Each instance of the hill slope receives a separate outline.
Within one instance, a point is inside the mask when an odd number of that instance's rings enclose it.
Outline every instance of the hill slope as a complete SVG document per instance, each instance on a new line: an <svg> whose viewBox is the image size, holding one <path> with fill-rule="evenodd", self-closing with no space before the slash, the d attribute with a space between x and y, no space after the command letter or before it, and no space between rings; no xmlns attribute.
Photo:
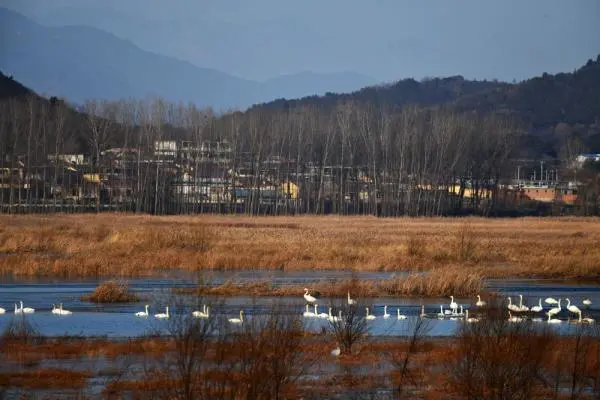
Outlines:
<svg viewBox="0 0 600 400"><path fill-rule="evenodd" d="M131 43L98 29L82 26L44 27L8 9L0 8L0 33L3 39L0 43L0 69L37 91L67 98L71 101L80 103L87 99L142 98L151 95L156 95L175 102L193 102L200 106L212 106L218 109L225 109L233 107L246 107L252 104L278 97L295 97L328 91L343 91L373 83L371 79L357 74L295 74L277 78L262 83L241 79L213 69L197 67L189 63L142 50Z"/></svg>

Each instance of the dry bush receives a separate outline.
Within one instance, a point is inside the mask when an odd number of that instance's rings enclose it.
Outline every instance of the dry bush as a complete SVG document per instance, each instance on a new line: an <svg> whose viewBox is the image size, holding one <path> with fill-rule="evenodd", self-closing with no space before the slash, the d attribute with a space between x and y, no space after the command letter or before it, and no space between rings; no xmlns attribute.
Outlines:
<svg viewBox="0 0 600 400"><path fill-rule="evenodd" d="M81 300L97 303L121 303L134 302L138 300L134 294L129 292L129 288L127 284L114 281L108 281L97 286L93 293L89 295L85 295L81 297Z"/></svg>
<svg viewBox="0 0 600 400"><path fill-rule="evenodd" d="M331 307L342 311L342 319L338 320L330 321L328 327L330 333L335 341L340 346L341 355L345 356L352 354L355 347L366 339L369 333L369 326L366 321L365 316L357 311L362 308L358 303L355 305L349 305L346 303Z"/></svg>
<svg viewBox="0 0 600 400"><path fill-rule="evenodd" d="M453 353L447 365L449 386L457 395L468 398L505 399L532 399L544 392L545 384L543 377L544 368L548 361L548 354L554 344L555 336L551 331L534 326L531 322L519 323L512 323L507 320L503 308L498 308L498 304L492 304L480 322L462 325L457 338L454 342Z"/></svg>

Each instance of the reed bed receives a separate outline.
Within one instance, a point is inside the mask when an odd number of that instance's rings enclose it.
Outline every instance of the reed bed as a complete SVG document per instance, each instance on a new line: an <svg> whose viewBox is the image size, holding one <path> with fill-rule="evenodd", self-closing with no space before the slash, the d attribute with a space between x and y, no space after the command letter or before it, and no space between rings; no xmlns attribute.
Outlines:
<svg viewBox="0 0 600 400"><path fill-rule="evenodd" d="M405 277L393 278L382 280L364 280L352 279L321 282L310 285L311 293L327 297L345 297L349 291L353 297L393 296L437 297L454 295L459 296L474 296L484 291L484 280L481 274L456 267L451 267L438 271L434 271L424 274L410 274ZM251 296L301 296L304 292L304 285L289 285L275 286L269 281L261 281L241 284L231 281L215 286L200 285L197 289L178 289L179 292L192 292L200 296L236 296L240 295Z"/></svg>
<svg viewBox="0 0 600 400"><path fill-rule="evenodd" d="M114 281L107 281L97 286L93 293L81 297L81 300L96 303L123 303L134 302L138 300L137 297L133 293L129 292L129 288L127 284Z"/></svg>
<svg viewBox="0 0 600 400"><path fill-rule="evenodd" d="M526 218L514 219L454 218L397 218L315 216L285 217L209 216L205 215L161 217L114 214L97 215L0 216L0 273L21 276L82 277L135 277L161 274L173 269L196 270L247 269L351 269L359 271L420 271L460 266L484 277L528 277L600 280L600 218Z"/></svg>

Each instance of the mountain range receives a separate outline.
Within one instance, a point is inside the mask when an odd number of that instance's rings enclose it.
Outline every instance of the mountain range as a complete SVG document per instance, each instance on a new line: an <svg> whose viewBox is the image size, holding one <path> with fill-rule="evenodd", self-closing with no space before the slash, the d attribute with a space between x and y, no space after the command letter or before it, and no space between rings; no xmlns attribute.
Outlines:
<svg viewBox="0 0 600 400"><path fill-rule="evenodd" d="M253 104L280 98L293 98L329 92L346 92L374 84L375 79L352 72L321 74L306 72L284 75L262 82L239 78L214 69L198 67L188 62L146 51L110 33L87 26L72 26L50 27L41 25L20 14L5 8L0 8L0 69L37 92L66 98L75 103L81 103L88 99L143 98L149 96L159 96L170 101L192 102L199 106L210 106L219 110L248 107Z"/></svg>

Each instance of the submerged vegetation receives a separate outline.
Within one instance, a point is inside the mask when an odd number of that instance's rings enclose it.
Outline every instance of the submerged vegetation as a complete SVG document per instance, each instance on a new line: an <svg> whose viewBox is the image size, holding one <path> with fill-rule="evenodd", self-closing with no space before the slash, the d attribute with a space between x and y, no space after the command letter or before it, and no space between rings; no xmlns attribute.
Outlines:
<svg viewBox="0 0 600 400"><path fill-rule="evenodd" d="M459 290L456 286L468 285L463 293L472 293L481 278L535 277L592 280L600 280L600 220L594 218L518 219L446 218L421 219L417 218L387 219L368 217L275 217L261 218L236 216L158 217L110 215L60 215L40 217L36 216L0 216L0 274L16 276L83 277L128 277L157 275L175 269L189 270L260 269L294 270L307 269L350 269L358 271L386 271L429 272L428 282L419 282L419 275L413 274L404 279L392 281L387 293L423 295Z"/></svg>

